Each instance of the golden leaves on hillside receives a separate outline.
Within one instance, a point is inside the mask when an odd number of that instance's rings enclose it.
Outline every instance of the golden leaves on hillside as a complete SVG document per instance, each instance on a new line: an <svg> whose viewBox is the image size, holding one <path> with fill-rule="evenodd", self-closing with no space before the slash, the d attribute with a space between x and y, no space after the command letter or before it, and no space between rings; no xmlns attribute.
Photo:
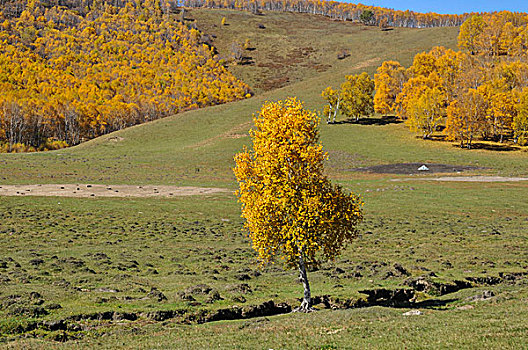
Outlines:
<svg viewBox="0 0 528 350"><path fill-rule="evenodd" d="M392 112L405 121L411 131L421 133L423 138L428 138L442 128L447 139L460 142L461 147L471 148L475 139L502 141L509 139L520 145L524 145L528 140L528 66L526 62L528 42L528 17L524 14L503 12L470 17L462 26L459 37L459 46L467 51L456 52L442 47L435 47L429 52L422 52L415 56L412 66L405 70L399 63L391 61L384 62L375 76L376 92L374 99L376 111L385 114Z"/></svg>
<svg viewBox="0 0 528 350"><path fill-rule="evenodd" d="M36 3L27 7L19 16L5 19L0 30L0 143L4 143L3 150L8 151L22 148L26 150L49 148L54 139L70 145L116 130L183 111L245 98L250 94L249 87L238 80L217 62L211 48L200 43L201 33L175 20L172 14L146 2L141 5L128 2L121 8L106 5L102 7L92 5L83 15L63 7L44 7Z"/></svg>
<svg viewBox="0 0 528 350"><path fill-rule="evenodd" d="M374 82L366 72L356 75L349 75L345 77L346 81L341 84L341 88L337 91L329 87L322 91L321 95L327 102L323 111L324 115L327 116L327 123L335 123L336 115L339 112L348 118L354 118L357 122L361 116L368 116L374 111L373 106L373 100Z"/></svg>

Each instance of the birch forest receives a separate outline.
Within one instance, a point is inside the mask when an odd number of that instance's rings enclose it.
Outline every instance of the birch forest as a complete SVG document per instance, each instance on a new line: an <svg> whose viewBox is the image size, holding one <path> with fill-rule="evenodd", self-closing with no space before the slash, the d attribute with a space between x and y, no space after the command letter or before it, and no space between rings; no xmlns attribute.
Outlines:
<svg viewBox="0 0 528 350"><path fill-rule="evenodd" d="M61 148L120 129L187 110L251 97L250 88L226 70L214 53L214 49L201 42L202 34L197 30L182 23L173 3L154 1L39 1L11 2L3 0L0 15L0 151L8 152L31 151Z"/></svg>

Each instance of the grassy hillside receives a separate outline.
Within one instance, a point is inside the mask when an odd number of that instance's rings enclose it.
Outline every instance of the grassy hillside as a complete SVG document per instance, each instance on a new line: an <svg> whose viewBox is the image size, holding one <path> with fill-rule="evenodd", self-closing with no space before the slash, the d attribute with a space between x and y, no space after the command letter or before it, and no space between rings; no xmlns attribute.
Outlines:
<svg viewBox="0 0 528 350"><path fill-rule="evenodd" d="M528 176L528 154L517 151L461 150L452 144L418 140L401 125L372 117L371 124L321 124L321 140L330 157L327 167L331 179L364 196L365 216L358 239L348 246L340 259L309 273L314 296L329 295L328 303L341 310L332 310L319 303L320 311L307 315L293 314L197 324L217 311L238 307L250 313L253 307L269 300L295 305L302 289L294 271L283 271L279 264L259 270L254 252L242 228L238 203L231 193L183 198L114 198L0 197L0 339L7 347L58 348L284 348L288 349L395 348L521 348L527 341L528 201L528 182L496 183L443 182L427 181L428 176L378 174L350 171L358 167L401 162L431 162L485 167L468 173ZM249 37L256 49L249 52L256 64L228 67L255 88L257 95L251 99L186 113L120 131L65 150L44 153L0 155L0 184L66 183L212 185L234 190L236 186L231 170L233 154L249 143L248 133L252 116L264 102L297 95L310 108L322 109L321 90L328 85L339 86L345 75L366 70L371 74L384 59L396 59L408 65L414 54L437 45L454 46L457 28L378 30L306 15L268 13L260 17L237 11L193 10L187 15L213 34L220 54L225 54L231 42ZM369 300L363 290L410 288L421 276L431 288L416 292L413 303L346 309L346 301L382 305L384 300ZM314 49L292 68L287 67L288 57L308 46ZM266 92L263 83L285 76L291 84ZM336 49L349 48L351 56L338 61ZM403 316L408 310L420 310L423 315ZM219 27L224 15L229 26ZM282 68L268 67L276 61ZM316 65L329 65L318 72ZM464 284L459 290L454 281Z"/></svg>
<svg viewBox="0 0 528 350"><path fill-rule="evenodd" d="M213 40L213 44L218 50L221 57L229 57L232 43L237 42L243 44L247 39L251 40L250 50L245 51L248 65L230 65L229 69L239 78L250 85L257 93L277 88L318 76L324 72L348 72L379 65L388 55L406 65L411 64L413 53L422 51L435 45L441 45L451 48L455 47L458 28L438 28L431 30L411 30L403 28L382 32L376 27L368 27L356 23L332 20L326 17L302 14L265 12L261 15L255 15L248 12L239 11L201 9L192 9L185 17L195 21L197 27L205 33L216 36ZM347 51L351 56L342 60L338 60L338 54ZM227 25L221 26L221 20L225 16Z"/></svg>
<svg viewBox="0 0 528 350"><path fill-rule="evenodd" d="M276 54L287 56L286 44L283 51L275 51L276 42L287 42L292 21L298 27L307 28L304 40L319 44L312 47L326 47L324 35L329 24L338 27L343 26L339 35L330 38L343 42L335 45L350 49L351 57L338 61L335 51L320 49L321 57L316 64L332 64L325 72L319 73L308 67L298 69L302 73L291 72L291 80L301 79L301 73L307 78L276 90L261 93L248 100L180 114L150 123L146 126L134 127L93 140L76 147L56 152L33 154L8 154L0 156L0 179L5 183L29 183L35 181L56 183L65 182L127 183L134 184L191 184L233 186L232 155L248 142L247 131L251 124L251 115L257 111L265 100L275 100L294 95L306 102L308 108L322 110L323 102L319 92L329 85L336 87L344 80L344 76L366 70L372 74L383 60L394 59L408 65L416 52L425 51L436 45L454 46L457 28L406 29L400 28L385 33L374 27L362 27L346 22L334 22L319 16L298 15L304 22L295 22L296 14L270 13L263 16L256 16L237 11L193 10L189 15L198 18L210 12L210 16L202 21L206 24L218 23L225 14L230 25L218 32L216 41L221 55L232 40L230 36L223 38L224 30L238 25L240 35L263 35L256 26L248 25L244 33L244 16L255 17L268 28L281 24L262 44L255 44L261 58L255 62L271 62ZM425 142L417 139L402 125L391 124L378 126L345 124L328 126L321 125L322 141L326 149L335 155L329 162L339 163L341 169L390 162L441 162L478 165L492 168L490 172L506 175L526 173L527 165L526 152L493 152L482 150L464 152L447 143ZM273 79L274 70L262 73L256 66L230 66L236 75L254 86ZM352 165L343 163L343 158L355 159ZM293 50L304 47L302 42Z"/></svg>
<svg viewBox="0 0 528 350"><path fill-rule="evenodd" d="M454 46L456 32L455 28L437 28L416 30L399 28L385 33L374 27L362 27L345 22L333 22L321 16L298 15L304 22L295 22L296 14L269 13L264 16L256 16L268 29L277 26L261 47L255 45L264 62L271 62L275 54L286 55L288 50L275 52L275 43L287 41L292 21L297 27L307 28L304 40L313 42L313 47L326 47L322 43L327 41L320 33L327 33L329 24L344 27L333 39L342 41L336 45L350 49L351 57L338 61L336 52L320 49L326 55L316 62L332 64L324 73L312 72L309 67L301 71L306 79L279 89L260 94L248 100L185 113L151 123L144 127L135 127L94 140L73 148L56 152L25 155L9 154L0 156L1 179L4 183L51 182L72 182L177 184L232 185L234 180L231 174L232 155L248 142L247 133L251 123L251 115L258 110L264 101L282 99L288 96L296 96L305 101L308 108L322 109L321 90L329 85L338 86L346 75L365 70L372 73L383 60L396 59L407 65L416 52L427 50L436 45ZM364 164L374 164L393 160L432 161L480 162L487 165L511 164L513 155L502 155L478 152L465 153L450 149L449 144L438 145L416 141L399 124L372 128L355 125L322 126L322 141L329 151L337 150L352 154L360 153ZM236 11L209 11L212 17L203 23L218 23L227 12L230 25L221 29L240 26L237 32L246 35L262 35L259 28L252 25L244 26L243 17L251 15ZM254 85L253 81L273 79L250 66L229 67L240 77ZM222 39L223 32L218 32L216 41L222 54L222 46L232 41L229 37ZM408 154L408 142L415 144L418 154ZM198 15L208 10L193 10L188 16ZM353 144L348 140L358 137L365 139ZM305 46L302 42L292 50Z"/></svg>

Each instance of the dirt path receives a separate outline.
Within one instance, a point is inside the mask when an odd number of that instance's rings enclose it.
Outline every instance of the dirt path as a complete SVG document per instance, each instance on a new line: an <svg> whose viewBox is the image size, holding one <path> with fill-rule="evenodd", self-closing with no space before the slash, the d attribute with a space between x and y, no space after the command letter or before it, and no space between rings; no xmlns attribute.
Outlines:
<svg viewBox="0 0 528 350"><path fill-rule="evenodd" d="M416 180L431 181L441 181L462 182L511 182L524 181L528 181L528 178L524 177L512 177L490 176L451 176L449 177L445 177L427 178L418 178L396 179L391 180L394 181Z"/></svg>
<svg viewBox="0 0 528 350"><path fill-rule="evenodd" d="M193 145L185 146L189 148L194 148L194 149L211 145L218 141L223 139L248 137L249 135L247 131L252 124L251 120L250 122L246 122L236 126L232 128L228 131L205 140L199 142Z"/></svg>
<svg viewBox="0 0 528 350"><path fill-rule="evenodd" d="M35 185L0 185L0 196L49 196L72 197L154 197L171 197L182 196L205 195L230 192L230 190L223 188L208 188L198 187L160 186L148 185L144 186L124 185L76 184L37 184Z"/></svg>
<svg viewBox="0 0 528 350"><path fill-rule="evenodd" d="M373 58L360 62L351 68L354 70L358 70L361 69L374 65L380 61L380 58L376 57L374 58Z"/></svg>

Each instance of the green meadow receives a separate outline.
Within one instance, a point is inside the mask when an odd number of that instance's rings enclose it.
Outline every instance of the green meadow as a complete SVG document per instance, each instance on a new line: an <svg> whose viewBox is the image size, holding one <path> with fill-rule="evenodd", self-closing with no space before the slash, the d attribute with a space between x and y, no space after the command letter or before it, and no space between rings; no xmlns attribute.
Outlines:
<svg viewBox="0 0 528 350"><path fill-rule="evenodd" d="M528 177L528 152L521 149L461 149L454 143L422 140L394 119L375 116L358 124L345 122L328 126L323 120L320 125L321 141L329 156L326 167L329 178L363 197L365 218L358 235L337 260L309 273L313 296L318 297L317 312L302 314L285 312L298 304L303 291L295 270L285 270L280 262L260 267L240 217L240 206L233 192L238 188L232 171L234 154L252 143L247 133L262 103L297 96L309 109L323 110L321 91L327 86L339 86L347 75L366 71L372 75L384 60L397 60L408 67L414 55L438 45L455 48L458 28L405 29L400 27L390 31L303 14L273 13L257 16L241 11L193 9L187 15L203 32L215 34L214 44L221 55L228 55L231 42L251 40L250 63L229 68L252 87L256 95L250 99L183 113L109 134L68 149L32 154L0 154L0 186L42 184L167 185L220 187L228 190L223 193L182 197L102 197L0 196L0 346L5 348L288 349L375 349L473 348L524 349L528 343L528 181L472 182L435 181L438 176L479 176ZM368 172L359 168L403 163L440 164L472 167L461 173L425 174L417 172L398 174ZM345 48L351 55L339 61L337 54ZM219 26L224 15L229 26Z"/></svg>

